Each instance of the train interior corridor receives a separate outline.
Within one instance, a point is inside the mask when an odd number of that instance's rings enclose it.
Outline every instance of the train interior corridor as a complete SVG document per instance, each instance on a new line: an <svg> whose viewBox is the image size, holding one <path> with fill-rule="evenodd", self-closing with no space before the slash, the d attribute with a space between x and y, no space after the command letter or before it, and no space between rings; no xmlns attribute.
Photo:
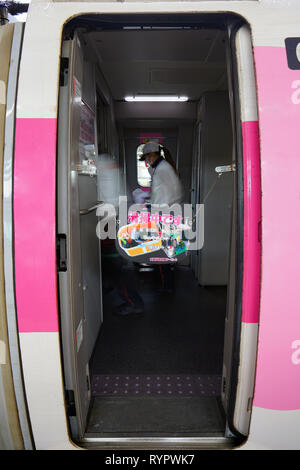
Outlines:
<svg viewBox="0 0 300 470"><path fill-rule="evenodd" d="M74 19L68 27L62 50L62 72L60 94L59 155L69 154L69 159L59 159L59 201L69 201L61 206L57 227L70 241L68 254L72 268L60 273L60 292L62 311L67 302L69 285L75 293L67 314L61 314L65 378L66 388L75 390L75 405L79 410L79 426L72 415L70 424L74 438L141 437L223 437L226 429L226 410L222 401L222 383L225 327L228 304L230 245L232 225L234 182L233 172L217 176L216 167L233 164L232 122L228 87L227 40L226 31L210 24L206 27L193 25L142 24L133 19L122 26L91 18ZM133 193L137 188L151 192L151 181L144 163L139 160L140 150L147 141L155 141L168 148L174 160L183 189L183 202L192 208L192 214L196 213L199 204L204 203L204 244L187 252L172 264L174 287L167 292L163 290L164 272L159 262L139 262L115 249L119 239L98 239L96 228L102 219L94 204L101 202L113 204L118 218L118 197L126 197L129 205L133 203ZM144 302L144 312L119 316L117 308L122 301L116 285L121 273L134 284ZM125 101L126 96L137 97L142 96L172 95L189 98L185 102ZM69 187L63 182L72 172ZM70 150L65 146L69 134Z"/></svg>
<svg viewBox="0 0 300 470"><path fill-rule="evenodd" d="M87 429L88 433L153 436L196 435L211 436L224 434L224 414L220 400L225 312L226 312L226 287L220 286L200 288L189 266L176 267L174 293L159 293L160 280L158 270L154 268L127 266L128 271L134 269L140 293L145 303L145 313L123 317L114 315L113 311L119 300L114 289L104 294L104 311L105 319L90 364L93 400Z"/></svg>

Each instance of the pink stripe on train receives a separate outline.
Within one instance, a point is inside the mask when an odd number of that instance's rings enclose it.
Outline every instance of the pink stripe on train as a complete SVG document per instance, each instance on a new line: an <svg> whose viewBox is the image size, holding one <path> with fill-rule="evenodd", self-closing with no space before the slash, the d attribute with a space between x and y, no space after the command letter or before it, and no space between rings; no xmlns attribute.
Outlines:
<svg viewBox="0 0 300 470"><path fill-rule="evenodd" d="M56 277L56 143L57 119L30 119L23 118L16 121L15 149L14 178L14 212L15 278L18 325L20 332L58 332L57 282Z"/></svg>
<svg viewBox="0 0 300 470"><path fill-rule="evenodd" d="M300 363L295 358L297 341L300 340L300 317L299 313L300 297L299 279L300 275L300 252L299 248L300 232L300 188L299 177L300 167L299 148L300 102L294 99L294 94L299 90L300 70L292 70L288 68L285 47L254 47L258 93L262 180L262 277L257 367L254 402L255 406L277 410L291 410L300 409Z"/></svg>
<svg viewBox="0 0 300 470"><path fill-rule="evenodd" d="M258 121L250 121L242 123L243 149L243 165L244 187L244 243L243 288L242 315L242 321L246 323L258 323L259 315L260 289L260 275L261 253L260 231L261 211L260 163Z"/></svg>
<svg viewBox="0 0 300 470"><path fill-rule="evenodd" d="M16 126L15 168L14 197L16 274L18 315L20 331L58 331L55 276L55 241L56 135L56 119L18 119ZM259 278L260 250L257 236L258 232L256 222L260 217L259 205L260 201L255 199L260 192L259 187L259 156L257 123L253 122L243 123L244 157L247 169L244 173L245 183L245 241L243 318L244 322L258 322L259 292ZM52 287L49 292L49 281Z"/></svg>

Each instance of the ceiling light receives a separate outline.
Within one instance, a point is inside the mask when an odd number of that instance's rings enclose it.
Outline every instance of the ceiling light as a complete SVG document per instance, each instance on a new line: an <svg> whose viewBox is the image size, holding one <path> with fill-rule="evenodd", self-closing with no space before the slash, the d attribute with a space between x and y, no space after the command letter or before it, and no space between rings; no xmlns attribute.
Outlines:
<svg viewBox="0 0 300 470"><path fill-rule="evenodd" d="M184 96L168 95L138 95L136 96L127 96L125 97L125 101L130 102L167 102L165 101L174 102L183 102L188 101L188 97Z"/></svg>

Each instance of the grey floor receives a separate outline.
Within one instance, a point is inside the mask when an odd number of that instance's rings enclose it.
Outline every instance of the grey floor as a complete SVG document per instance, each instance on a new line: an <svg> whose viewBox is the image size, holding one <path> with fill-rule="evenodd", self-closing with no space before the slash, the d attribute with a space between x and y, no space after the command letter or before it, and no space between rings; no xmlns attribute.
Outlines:
<svg viewBox="0 0 300 470"><path fill-rule="evenodd" d="M177 376L185 377L190 375L193 380L212 377L215 385L217 379L221 379L222 368L224 325L226 310L226 287L213 287L203 288L198 285L191 270L185 267L178 267L175 276L176 286L173 294L160 294L155 291L159 284L156 272L136 272L136 285L145 303L145 310L143 314L130 317L119 317L112 312L120 301L115 290L111 289L104 298L104 322L90 364L91 377L94 384L106 377L113 377L125 383L126 377L135 375L141 380L148 375L153 379L158 374L165 379L168 374L175 380ZM104 392L105 388L98 385L93 388L93 395L86 432L100 436L111 435L125 436L164 435L173 436L212 436L224 434L225 421L220 400L220 386L214 387L214 392L198 393L194 386L192 395L188 396L188 389L180 396L177 392L168 397L166 386L160 396L154 387L147 397L145 387L140 389L139 396L135 396L130 387L124 392L124 387L113 389L105 396ZM179 390L174 384L172 391Z"/></svg>
<svg viewBox="0 0 300 470"><path fill-rule="evenodd" d="M224 418L219 400L211 397L183 397L177 398L157 397L95 397L89 419L87 433L97 434L99 437L114 436L125 437L140 436L148 436L195 437L193 436L205 437L220 436L224 435Z"/></svg>

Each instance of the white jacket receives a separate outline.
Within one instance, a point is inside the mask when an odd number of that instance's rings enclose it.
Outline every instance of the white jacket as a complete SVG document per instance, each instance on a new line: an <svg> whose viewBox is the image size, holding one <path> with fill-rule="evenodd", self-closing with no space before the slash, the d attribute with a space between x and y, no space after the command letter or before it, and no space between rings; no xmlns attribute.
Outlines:
<svg viewBox="0 0 300 470"><path fill-rule="evenodd" d="M151 192L150 204L166 204L170 206L175 203L180 204L182 200L183 195L182 186L178 177L176 173L170 164L165 160L163 160L154 168L149 169L152 177Z"/></svg>

